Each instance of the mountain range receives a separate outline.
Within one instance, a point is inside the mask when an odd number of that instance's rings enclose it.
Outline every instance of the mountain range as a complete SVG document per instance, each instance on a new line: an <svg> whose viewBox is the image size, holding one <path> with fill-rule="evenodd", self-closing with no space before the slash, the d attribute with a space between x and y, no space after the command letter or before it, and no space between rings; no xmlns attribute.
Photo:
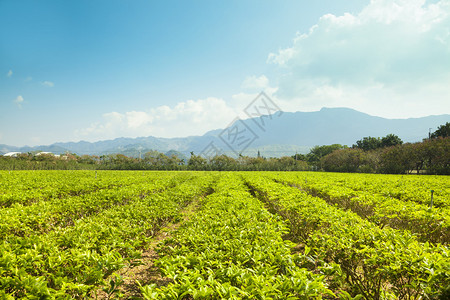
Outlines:
<svg viewBox="0 0 450 300"><path fill-rule="evenodd" d="M208 155L220 153L235 156L239 154L255 156L259 150L261 155L278 157L298 153L307 153L311 147L317 145L340 144L350 146L360 139L367 136L381 137L391 133L398 135L405 142L416 142L428 137L429 130L435 131L437 127L450 121L450 114L404 119L389 119L373 116L347 108L323 108L319 111L311 112L277 112L273 114L244 120L236 120L229 127L210 131L201 136L194 136L175 138L142 137L134 138L120 138L95 142L70 142L30 147L19 147L4 145L0 145L0 154L11 152L47 151L57 154L64 153L68 151L80 155L101 155L117 153L138 157L148 151L153 150L181 156L189 156L190 152Z"/></svg>

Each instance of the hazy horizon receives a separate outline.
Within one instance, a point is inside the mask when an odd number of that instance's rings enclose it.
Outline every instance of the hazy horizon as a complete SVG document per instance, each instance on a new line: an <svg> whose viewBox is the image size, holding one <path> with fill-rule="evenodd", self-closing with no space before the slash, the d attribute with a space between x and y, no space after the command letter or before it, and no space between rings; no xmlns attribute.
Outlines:
<svg viewBox="0 0 450 300"><path fill-rule="evenodd" d="M221 128L217 128L209 129L206 131L197 135L182 136L168 137L163 137L151 135L149 136L118 136L113 138L107 139L87 140L79 139L81 140L59 141L54 141L47 144L43 144L29 145L26 144L22 145L12 145L10 144L6 146L21 147L29 147L44 146L48 146L56 144L75 143L83 142L92 143L110 141L118 139L135 139L153 137L159 139L182 139L190 137L198 137L203 136L207 134L212 131L218 131L218 133L223 132L226 127ZM339 109L352 110L354 109L343 107L332 107L334 108L327 107L323 107L316 111L309 111L312 113L318 113L325 109ZM417 119L415 118L401 118L393 119L365 114L371 117L382 118L388 120L398 120ZM431 115L419 118L442 116L450 116L449 114L442 114L438 115ZM310 113L303 111L297 111L295 112L287 112L290 113ZM438 128L435 126L432 128L427 128L432 131ZM243 120L248 119L248 117L241 117L238 119ZM426 136L424 134L422 137L416 140L418 142ZM264 135L264 132L260 132L258 133ZM266 126L270 126L269 122ZM361 112L355 110L356 112L361 113ZM227 124L228 127L232 124ZM443 125L442 123L438 125Z"/></svg>

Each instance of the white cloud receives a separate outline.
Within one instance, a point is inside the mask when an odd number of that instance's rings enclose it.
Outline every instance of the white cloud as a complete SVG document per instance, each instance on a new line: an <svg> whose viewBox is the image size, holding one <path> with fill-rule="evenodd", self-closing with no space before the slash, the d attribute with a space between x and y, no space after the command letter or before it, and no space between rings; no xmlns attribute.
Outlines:
<svg viewBox="0 0 450 300"><path fill-rule="evenodd" d="M7 77L11 77L13 75L13 71L11 70L9 70L7 74Z"/></svg>
<svg viewBox="0 0 450 300"><path fill-rule="evenodd" d="M425 4L425 0L372 0L370 4L357 15L347 14L336 16L329 14L323 16L316 25L312 26L308 33L297 34L291 47L269 55L268 61L274 64L282 74L278 79L279 88L276 94L286 106L298 110L315 110L325 106L348 106L373 114L389 117L410 117L431 114L450 113L450 105L448 98L450 91L450 0L440 1L434 4Z"/></svg>
<svg viewBox="0 0 450 300"><path fill-rule="evenodd" d="M17 96L13 101L20 109L22 106L23 101L24 103L24 98L21 95Z"/></svg>
<svg viewBox="0 0 450 300"><path fill-rule="evenodd" d="M277 90L277 87L272 87L269 82L269 80L264 74L258 77L254 76L249 76L242 82L241 86L242 92L232 95L230 103L230 106L234 108L234 110L238 112L242 112L261 92L265 92L267 96L271 97L273 101L275 97L274 95ZM247 118L246 114L239 113L238 115L242 118Z"/></svg>
<svg viewBox="0 0 450 300"><path fill-rule="evenodd" d="M262 90L275 101L274 94L278 88L271 87L266 76L263 75L259 77L252 76L245 79L242 85L249 88L251 91L243 92L233 95L229 101L213 97L203 99L182 101L171 107L164 105L143 111L113 112L106 113L102 115L102 120L98 122L92 123L89 127L75 131L76 138L93 141L98 140L114 139L121 136L128 137L148 136L165 137L182 137L194 135L202 135L208 131L216 129L225 128L237 117L244 119L249 118L243 110L254 101Z"/></svg>
<svg viewBox="0 0 450 300"><path fill-rule="evenodd" d="M49 87L53 87L54 85L54 83L50 81L43 81L41 84L44 86Z"/></svg>
<svg viewBox="0 0 450 300"><path fill-rule="evenodd" d="M261 77L251 76L247 77L243 82L241 86L242 89L247 90L258 90L260 91L265 89L269 85L269 81L267 77L265 75L259 76Z"/></svg>
<svg viewBox="0 0 450 300"><path fill-rule="evenodd" d="M277 88L273 88L268 86L266 89L257 91L252 93L241 92L237 94L232 95L232 99L230 102L231 106L234 107L235 111L242 112L238 114L240 118L244 119L248 117L242 111L248 106L257 98L261 91L264 91L268 97L270 97L272 101L277 102L278 100L276 96L274 95L277 90ZM283 110L283 107L280 108Z"/></svg>
<svg viewBox="0 0 450 300"><path fill-rule="evenodd" d="M79 138L89 140L99 140L110 139L122 136L131 137L146 136L169 137L181 137L193 135L201 135L210 130L226 127L236 116L236 111L221 99L211 97L205 99L184 101L172 107L165 105L150 109L147 111L131 111L122 113L116 112L112 112L104 114L101 122L92 123L90 127L80 130L76 130L75 135Z"/></svg>

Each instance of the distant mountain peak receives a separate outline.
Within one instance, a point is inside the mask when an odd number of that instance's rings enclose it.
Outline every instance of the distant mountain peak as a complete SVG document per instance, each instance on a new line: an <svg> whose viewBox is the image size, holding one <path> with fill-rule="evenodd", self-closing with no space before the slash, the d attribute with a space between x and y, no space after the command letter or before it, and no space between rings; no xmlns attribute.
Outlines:
<svg viewBox="0 0 450 300"><path fill-rule="evenodd" d="M320 111L308 112L287 112L271 119L266 119L266 124L264 130L255 126L254 120L248 119L243 121L254 130L258 138L254 140L252 144L248 146L248 155L253 155L259 149L278 155L293 155L295 151L318 145L335 144L352 145L358 140L366 136L381 137L391 133L398 135L405 142L417 142L428 136L429 127L435 130L439 126L450 121L450 114L443 115L404 119L388 119L369 115L350 108L340 107L322 107ZM201 136L192 136L180 138L158 138L151 136L147 137L129 138L123 137L112 140L106 140L94 142L81 141L77 142L57 143L48 146L26 147L19 147L0 145L0 154L11 152L29 152L38 150L51 152L58 154L67 151L79 154L101 155L105 154L118 153L135 156L150 150L157 150L161 152L167 152L171 150L175 150L188 156L192 150L196 154L200 154L211 141L222 148L223 153L232 153L218 136L225 129L216 129L207 132ZM265 156L273 155L260 152Z"/></svg>

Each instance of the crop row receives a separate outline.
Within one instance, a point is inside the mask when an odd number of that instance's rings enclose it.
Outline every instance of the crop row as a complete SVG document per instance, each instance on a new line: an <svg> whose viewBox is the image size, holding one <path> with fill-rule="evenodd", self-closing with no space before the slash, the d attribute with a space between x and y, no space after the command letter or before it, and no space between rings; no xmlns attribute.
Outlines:
<svg viewBox="0 0 450 300"><path fill-rule="evenodd" d="M203 174L188 180L182 175L180 182L174 181L174 186L158 193L143 194L137 190L138 197L133 197L128 203L109 207L95 214L76 219L71 226L59 227L45 234L33 233L25 236L9 235L0 242L0 298L7 299L33 298L38 299L68 299L89 297L100 286L104 284L104 279L117 270L139 258L142 249L165 222L179 218L181 209L196 197L206 192L213 179L212 175Z"/></svg>
<svg viewBox="0 0 450 300"><path fill-rule="evenodd" d="M318 299L325 295L332 296L331 292L327 289L322 277L298 266L297 262L303 260L303 256L290 254L294 244L281 238L289 231L286 225L278 216L270 214L259 200L252 196L237 174L223 174L215 188L215 192L204 199L201 210L175 232L172 238L165 241L159 249L160 259L155 262L163 275L171 281L165 287L152 284L141 287L144 298L149 299Z"/></svg>
<svg viewBox="0 0 450 300"><path fill-rule="evenodd" d="M327 203L322 199L295 188L283 185L263 176L252 174L245 174L245 180L254 193L262 200L275 212L290 221L291 237L302 245L305 251L311 258L311 267L314 271L318 268L323 271L328 268L328 279L331 283L331 287L342 289L354 296L359 294L368 299L427 299L440 296L444 299L450 291L450 264L448 247L418 242L416 237L407 231L400 231L388 227L381 228L348 210L343 210Z"/></svg>
<svg viewBox="0 0 450 300"><path fill-rule="evenodd" d="M354 190L348 187L340 185L335 185L328 181L316 181L312 182L309 177L306 181L302 178L288 174L268 176L279 182L284 182L288 184L304 190L313 195L321 197L331 204L336 204L345 209L349 209L381 227L388 226L399 229L406 229L416 234L421 241L446 244L450 243L450 207L437 208L433 208L414 202L400 200L396 198L387 197L379 193L375 193L363 190Z"/></svg>
<svg viewBox="0 0 450 300"><path fill-rule="evenodd" d="M48 232L57 228L63 228L67 226L72 226L76 220L98 213L114 206L124 205L148 194L159 192L169 187L174 183L180 183L191 176L186 174L180 175L174 177L175 173L165 173L156 178L147 177L146 182L133 184L115 188L107 189L103 189L90 193L79 196L74 196L63 199L56 198L26 206L17 203L10 207L1 209L0 212L0 235L1 239L9 235L25 236L33 234Z"/></svg>
<svg viewBox="0 0 450 300"><path fill-rule="evenodd" d="M446 176L414 176L367 174L321 173L323 172L303 172L295 174L305 187L315 187L318 185L331 185L335 188L344 188L350 193L358 191L385 197L397 199L406 202L414 202L425 206L429 206L431 201L431 190L433 190L433 207L450 207L450 179ZM291 176L287 174L283 176Z"/></svg>
<svg viewBox="0 0 450 300"><path fill-rule="evenodd" d="M8 207L15 204L28 205L47 200L64 198L72 196L79 196L100 190L126 186L138 183L142 183L157 176L155 172L117 172L77 171L0 171L0 207Z"/></svg>

